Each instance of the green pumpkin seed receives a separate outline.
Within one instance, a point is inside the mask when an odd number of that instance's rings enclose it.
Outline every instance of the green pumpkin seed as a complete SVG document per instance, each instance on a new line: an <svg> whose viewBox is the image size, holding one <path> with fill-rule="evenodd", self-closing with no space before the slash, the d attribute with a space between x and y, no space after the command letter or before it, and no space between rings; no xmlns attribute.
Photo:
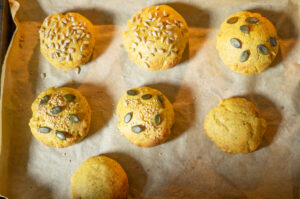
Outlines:
<svg viewBox="0 0 300 199"><path fill-rule="evenodd" d="M76 97L77 96L75 96L72 94L67 94L63 96L65 100L65 101L70 102L74 101Z"/></svg>
<svg viewBox="0 0 300 199"><path fill-rule="evenodd" d="M241 48L241 43L238 39L232 38L230 41L231 45L236 48Z"/></svg>
<svg viewBox="0 0 300 199"><path fill-rule="evenodd" d="M128 90L127 93L129 96L135 96L139 93L135 90Z"/></svg>
<svg viewBox="0 0 300 199"><path fill-rule="evenodd" d="M132 117L132 112L128 113L127 113L124 118L124 122L127 123L129 123L131 121Z"/></svg>
<svg viewBox="0 0 300 199"><path fill-rule="evenodd" d="M256 24L260 21L255 17L248 17L245 21L246 21L246 23L254 25L252 24Z"/></svg>
<svg viewBox="0 0 300 199"><path fill-rule="evenodd" d="M47 127L39 127L38 130L39 133L50 133L51 129Z"/></svg>
<svg viewBox="0 0 300 199"><path fill-rule="evenodd" d="M49 101L50 97L49 95L47 95L43 96L43 97L40 101L40 105L44 105L45 104Z"/></svg>
<svg viewBox="0 0 300 199"><path fill-rule="evenodd" d="M60 113L62 111L62 107L60 106L57 106L53 107L50 111L51 113L55 115L56 114Z"/></svg>
<svg viewBox="0 0 300 199"><path fill-rule="evenodd" d="M143 127L139 125L136 125L132 127L132 131L135 133L141 133L143 129Z"/></svg>
<svg viewBox="0 0 300 199"><path fill-rule="evenodd" d="M256 47L258 47L258 51L262 54L264 55L268 55L269 53L268 48L264 45L261 44Z"/></svg>
<svg viewBox="0 0 300 199"><path fill-rule="evenodd" d="M240 62L244 62L248 60L250 54L249 50L244 50L246 51L243 51L240 57Z"/></svg>
<svg viewBox="0 0 300 199"><path fill-rule="evenodd" d="M146 94L141 97L143 100L147 100L152 98L152 95L150 94Z"/></svg>
<svg viewBox="0 0 300 199"><path fill-rule="evenodd" d="M232 17L228 19L227 22L229 24L233 24L237 22L238 21L238 17Z"/></svg>
<svg viewBox="0 0 300 199"><path fill-rule="evenodd" d="M162 106L164 101L163 95L158 95L157 97L158 101Z"/></svg>
<svg viewBox="0 0 300 199"><path fill-rule="evenodd" d="M270 37L269 41L272 47L273 47L277 46L277 42L275 37Z"/></svg>
<svg viewBox="0 0 300 199"><path fill-rule="evenodd" d="M249 34L250 30L250 29L247 25L243 25L239 27L241 28L240 29L243 33L248 34Z"/></svg>
<svg viewBox="0 0 300 199"><path fill-rule="evenodd" d="M70 114L68 117L69 120L74 123L78 123L80 121L78 117L74 114Z"/></svg>
<svg viewBox="0 0 300 199"><path fill-rule="evenodd" d="M66 138L64 134L62 132L56 131L56 135L59 139L64 140L66 140Z"/></svg>
<svg viewBox="0 0 300 199"><path fill-rule="evenodd" d="M154 119L154 122L157 127L161 122L161 118L160 114L157 114Z"/></svg>

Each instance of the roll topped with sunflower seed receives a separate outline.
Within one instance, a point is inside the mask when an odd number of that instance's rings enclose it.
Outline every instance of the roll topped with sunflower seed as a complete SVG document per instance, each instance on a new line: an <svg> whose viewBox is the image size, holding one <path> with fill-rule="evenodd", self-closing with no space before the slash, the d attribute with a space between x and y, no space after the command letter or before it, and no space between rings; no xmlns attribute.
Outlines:
<svg viewBox="0 0 300 199"><path fill-rule="evenodd" d="M161 5L159 6L155 6L142 9L131 17L127 22L128 30L123 33L123 39L124 45L131 59L137 64L150 70L162 70L171 68L180 62L185 48L188 41L188 27L183 17L173 9L166 5Z"/></svg>
<svg viewBox="0 0 300 199"><path fill-rule="evenodd" d="M221 25L221 32L218 36L216 46L220 56L225 65L234 71L244 74L249 75L262 72L273 62L278 52L277 32L273 24L268 19L257 13L242 11L229 16Z"/></svg>
<svg viewBox="0 0 300 199"><path fill-rule="evenodd" d="M77 13L69 13L63 14L57 13L49 16L45 19L39 31L40 41L40 46L41 52L52 65L58 68L61 68L65 70L69 70L82 65L89 61L93 51L95 43L94 32L94 28L92 23L87 19L81 15Z"/></svg>
<svg viewBox="0 0 300 199"><path fill-rule="evenodd" d="M91 117L91 109L85 97L76 89L64 87L58 88L51 87L43 92L36 98L31 107L33 114L29 124L33 136L39 141L46 145L60 148L69 146L78 142L88 135Z"/></svg>
<svg viewBox="0 0 300 199"><path fill-rule="evenodd" d="M118 127L123 136L127 137L132 143L139 146L148 147L154 146L164 142L171 134L171 128L174 122L174 112L172 104L169 101L162 93L157 90L147 87L141 87L128 90L121 98L118 103L117 108L117 114L119 118Z"/></svg>

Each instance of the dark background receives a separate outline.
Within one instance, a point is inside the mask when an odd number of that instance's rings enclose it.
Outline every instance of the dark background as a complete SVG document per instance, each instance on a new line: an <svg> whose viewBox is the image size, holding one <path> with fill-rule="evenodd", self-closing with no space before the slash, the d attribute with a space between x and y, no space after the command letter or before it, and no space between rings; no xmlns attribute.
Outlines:
<svg viewBox="0 0 300 199"><path fill-rule="evenodd" d="M0 67L2 68L3 61L9 44L11 38L15 29L15 26L12 20L10 11L9 6L8 0L0 0ZM0 73L1 75L1 71L0 69Z"/></svg>

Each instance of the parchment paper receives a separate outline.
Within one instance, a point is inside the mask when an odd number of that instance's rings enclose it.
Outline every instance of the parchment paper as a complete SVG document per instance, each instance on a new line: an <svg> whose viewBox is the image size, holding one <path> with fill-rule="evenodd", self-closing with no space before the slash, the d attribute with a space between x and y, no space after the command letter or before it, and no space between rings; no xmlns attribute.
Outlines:
<svg viewBox="0 0 300 199"><path fill-rule="evenodd" d="M130 190L129 198L161 199L188 198L285 198L299 198L300 174L300 58L299 27L300 13L298 0L242 0L196 0L184 1L112 0L108 1L58 0L45 1L39 0L20 0L20 9L15 1L11 2L17 28L3 67L2 80L2 95L0 193L12 199L27 198L71 198L70 179L76 168L89 157L100 154L106 155L118 161L124 168L129 178ZM134 64L129 58L123 47L121 34L129 17L141 8L162 3L169 4L184 16L189 26L190 38L182 63L172 69L165 71L150 72ZM233 72L222 63L215 48L216 37L219 32L219 26L226 17L241 10L247 10L260 12L274 23L280 38L280 53L270 68L261 74L250 76L246 76ZM28 124L31 114L30 105L40 92L52 86L70 86L78 89L86 97L92 108L91 135L76 145L62 149L47 147L35 140L31 134ZM159 90L166 94L174 106L176 116L171 138L164 144L151 148L141 148L132 144L118 132L115 110L118 100L128 88L146 85ZM219 150L203 131L204 116L222 99L234 96L242 96L253 102L261 111L269 125L261 147L255 152L245 155L230 155ZM94 23L97 29L95 50L91 62L82 67L79 76L75 70L65 71L52 67L40 53L38 34L39 26L46 16L53 13L75 11L84 15ZM40 77L40 73L46 73L45 80Z"/></svg>

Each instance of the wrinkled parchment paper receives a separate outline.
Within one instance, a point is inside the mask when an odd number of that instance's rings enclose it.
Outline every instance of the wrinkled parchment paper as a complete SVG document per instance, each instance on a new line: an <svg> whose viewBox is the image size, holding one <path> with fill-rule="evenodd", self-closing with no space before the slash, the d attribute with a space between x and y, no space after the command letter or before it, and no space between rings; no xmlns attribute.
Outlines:
<svg viewBox="0 0 300 199"><path fill-rule="evenodd" d="M2 94L0 194L5 195L12 199L44 198L71 199L70 179L76 168L85 160L91 156L104 154L118 161L124 168L129 178L130 190L129 198L161 199L188 198L281 198L300 198L300 56L299 27L300 13L298 0L253 0L249 1L229 0L194 0L186 1L113 0L109 1L57 0L48 1L36 0L20 0L17 13L18 3L11 1L17 29L3 67L2 80ZM190 38L182 63L170 70L153 72L144 69L134 64L129 58L123 47L121 34L129 17L141 8L162 3L169 4L184 16L189 26ZM274 23L280 38L280 53L270 68L261 74L250 76L246 76L233 72L222 63L215 48L216 37L221 23L228 15L242 10L247 10L260 12ZM62 149L47 147L35 140L31 134L28 124L31 114L30 105L39 93L51 86L68 86L79 89L89 102L92 109L91 135L76 145ZM127 89L146 85L162 91L174 105L176 116L171 138L164 144L151 148L141 148L132 144L118 132L115 110L118 100ZM222 99L235 96L242 96L253 102L261 111L269 126L260 149L247 155L230 155L219 150L203 131L204 116ZM39 26L46 16L53 13L75 11L84 15L96 25L96 45L91 62L82 67L79 76L75 70L65 71L52 67L40 53L38 34ZM46 73L46 79L41 79L41 73Z"/></svg>

